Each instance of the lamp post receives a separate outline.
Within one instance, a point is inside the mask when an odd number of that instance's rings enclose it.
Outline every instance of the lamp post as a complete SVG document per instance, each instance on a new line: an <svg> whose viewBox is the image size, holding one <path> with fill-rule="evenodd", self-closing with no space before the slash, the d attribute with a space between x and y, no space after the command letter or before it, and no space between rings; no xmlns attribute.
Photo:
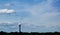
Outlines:
<svg viewBox="0 0 60 35"><path fill-rule="evenodd" d="M21 32L21 23L19 26L19 32Z"/></svg>
<svg viewBox="0 0 60 35"><path fill-rule="evenodd" d="M22 19L21 17L19 24L19 32L21 32L21 29Z"/></svg>

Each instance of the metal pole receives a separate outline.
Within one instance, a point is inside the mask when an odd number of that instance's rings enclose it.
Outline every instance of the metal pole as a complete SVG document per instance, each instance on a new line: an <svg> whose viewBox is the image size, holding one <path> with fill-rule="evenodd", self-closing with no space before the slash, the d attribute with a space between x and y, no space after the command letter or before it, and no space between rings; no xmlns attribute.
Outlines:
<svg viewBox="0 0 60 35"><path fill-rule="evenodd" d="M19 26L19 32L21 32L21 23Z"/></svg>
<svg viewBox="0 0 60 35"><path fill-rule="evenodd" d="M21 32L21 28L22 18L21 19L19 25L19 32Z"/></svg>

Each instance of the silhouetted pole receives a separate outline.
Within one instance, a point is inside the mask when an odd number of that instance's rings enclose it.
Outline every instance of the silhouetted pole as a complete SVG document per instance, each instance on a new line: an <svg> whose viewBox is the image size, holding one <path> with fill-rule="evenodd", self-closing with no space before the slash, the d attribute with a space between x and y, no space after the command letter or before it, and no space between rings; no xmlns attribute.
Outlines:
<svg viewBox="0 0 60 35"><path fill-rule="evenodd" d="M19 32L21 32L21 27L22 19L21 17L19 24Z"/></svg>
<svg viewBox="0 0 60 35"><path fill-rule="evenodd" d="M21 23L19 26L19 32L21 32Z"/></svg>

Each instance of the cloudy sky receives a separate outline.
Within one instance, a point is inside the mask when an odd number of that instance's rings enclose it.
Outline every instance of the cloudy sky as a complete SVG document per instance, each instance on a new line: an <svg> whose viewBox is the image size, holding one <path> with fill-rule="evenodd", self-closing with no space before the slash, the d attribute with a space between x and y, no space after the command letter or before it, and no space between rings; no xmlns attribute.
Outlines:
<svg viewBox="0 0 60 35"><path fill-rule="evenodd" d="M20 23L22 26L22 32L52 32L56 31L60 32L60 0L0 0L0 31L4 31L9 32L19 31L18 26Z"/></svg>

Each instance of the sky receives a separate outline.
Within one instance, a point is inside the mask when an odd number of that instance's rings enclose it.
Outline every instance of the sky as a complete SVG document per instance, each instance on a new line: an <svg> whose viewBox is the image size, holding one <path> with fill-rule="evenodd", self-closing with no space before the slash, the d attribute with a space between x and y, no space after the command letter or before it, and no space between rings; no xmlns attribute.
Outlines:
<svg viewBox="0 0 60 35"><path fill-rule="evenodd" d="M54 31L60 32L60 0L0 0L0 31L11 32L18 32L19 30L19 29L18 25L21 24L22 26L21 27L21 31L24 32L56 32Z"/></svg>

